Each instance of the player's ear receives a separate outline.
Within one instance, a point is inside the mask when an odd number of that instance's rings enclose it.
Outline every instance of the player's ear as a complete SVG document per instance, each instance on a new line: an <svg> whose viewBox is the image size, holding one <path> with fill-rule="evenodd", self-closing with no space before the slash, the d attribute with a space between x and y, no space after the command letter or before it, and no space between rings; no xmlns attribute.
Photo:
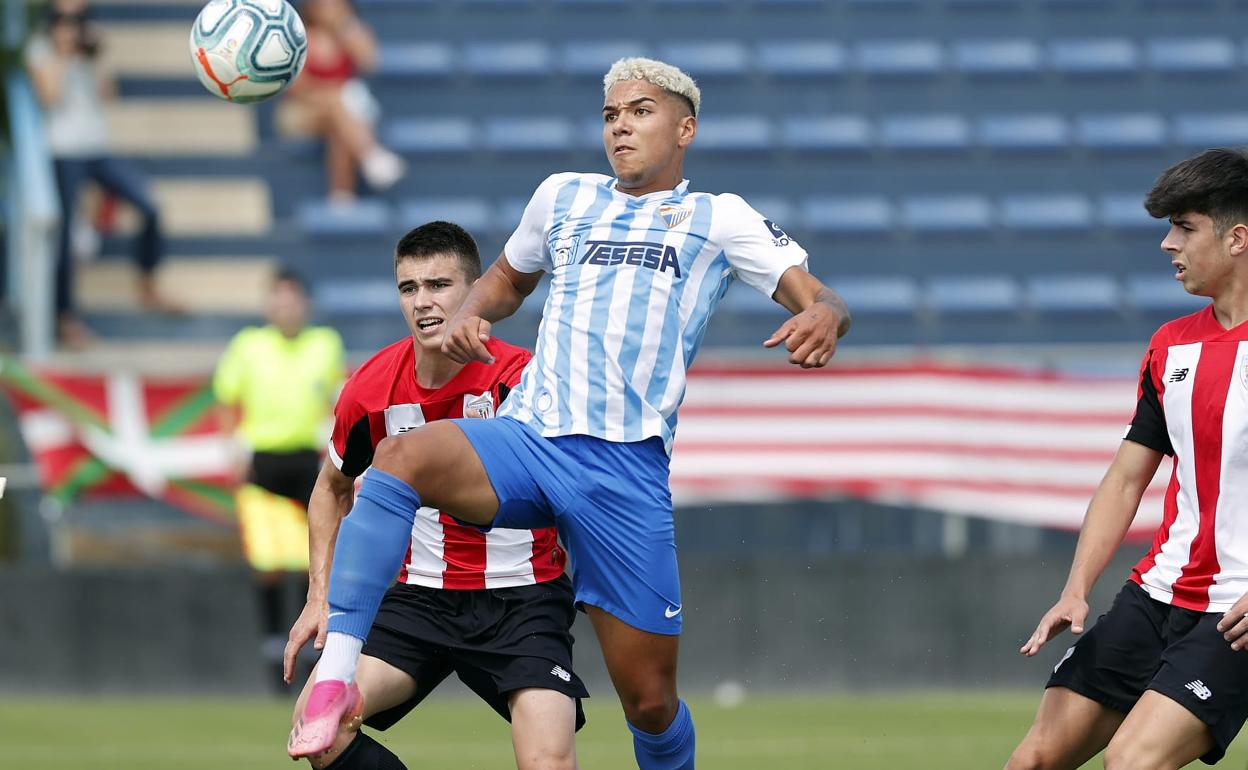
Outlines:
<svg viewBox="0 0 1248 770"><path fill-rule="evenodd" d="M697 118L691 115L686 115L680 119L679 127L678 146L682 147L687 147L693 140L696 134L697 122Z"/></svg>
<svg viewBox="0 0 1248 770"><path fill-rule="evenodd" d="M1248 225L1242 223L1238 223L1229 229L1225 237L1229 254L1234 257L1240 257L1248 253Z"/></svg>

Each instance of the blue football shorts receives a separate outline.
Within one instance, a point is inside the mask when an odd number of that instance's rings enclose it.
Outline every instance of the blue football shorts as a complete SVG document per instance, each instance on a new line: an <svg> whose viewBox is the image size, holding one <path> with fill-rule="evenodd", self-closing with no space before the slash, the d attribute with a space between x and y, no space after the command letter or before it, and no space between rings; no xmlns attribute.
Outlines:
<svg viewBox="0 0 1248 770"><path fill-rule="evenodd" d="M569 556L577 607L597 606L632 626L655 634L678 635L681 629L681 600L668 473L669 459L659 437L624 444L581 434L546 438L528 426L506 416L492 419L454 419L473 445L487 473L500 504L492 527L526 529L555 526Z"/></svg>

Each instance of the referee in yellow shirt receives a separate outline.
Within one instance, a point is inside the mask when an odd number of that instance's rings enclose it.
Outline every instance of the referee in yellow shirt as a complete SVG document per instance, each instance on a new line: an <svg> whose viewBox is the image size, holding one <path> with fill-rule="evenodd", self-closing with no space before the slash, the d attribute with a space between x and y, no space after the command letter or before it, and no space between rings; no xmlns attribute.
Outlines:
<svg viewBox="0 0 1248 770"><path fill-rule="evenodd" d="M244 328L231 340L218 365L213 380L214 393L221 406L221 425L236 440L239 485L236 501L244 553L256 573L265 635L265 658L275 664L275 682L281 684L281 652L285 642L283 632L304 601L302 594L291 601L291 612L286 612L284 573L303 582L308 568L307 506L315 483L337 393L345 378L345 358L342 340L333 328L308 325L310 305L306 284L298 274L283 268L276 272L266 303L266 326Z"/></svg>

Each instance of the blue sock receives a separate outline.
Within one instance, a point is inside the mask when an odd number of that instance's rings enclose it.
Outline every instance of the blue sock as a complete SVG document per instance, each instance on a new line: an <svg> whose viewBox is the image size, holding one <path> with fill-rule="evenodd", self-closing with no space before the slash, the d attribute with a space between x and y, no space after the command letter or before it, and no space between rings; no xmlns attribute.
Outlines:
<svg viewBox="0 0 1248 770"><path fill-rule="evenodd" d="M352 510L342 523L337 537L328 593L329 610L328 631L348 634L362 640L366 639L385 591L398 574L409 545L415 513L421 504L419 496L408 484L385 472L370 468L361 486Z"/></svg>
<svg viewBox="0 0 1248 770"><path fill-rule="evenodd" d="M638 767L642 770L694 770L695 730L689 709L682 699L679 703L678 714L664 732L657 734L648 733L638 729L630 723L628 725L634 736L634 749Z"/></svg>

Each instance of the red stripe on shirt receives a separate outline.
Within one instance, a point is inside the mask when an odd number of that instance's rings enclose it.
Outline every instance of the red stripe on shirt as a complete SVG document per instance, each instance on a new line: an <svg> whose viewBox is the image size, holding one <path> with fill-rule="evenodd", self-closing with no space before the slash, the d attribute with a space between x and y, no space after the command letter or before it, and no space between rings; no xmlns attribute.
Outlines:
<svg viewBox="0 0 1248 770"><path fill-rule="evenodd" d="M439 512L439 521L443 527L443 559L447 565L443 572L443 589L470 590L482 589L486 588L485 573L487 562L486 534L478 530L458 524L453 518L445 513Z"/></svg>
<svg viewBox="0 0 1248 770"><path fill-rule="evenodd" d="M561 547L558 543L556 531L551 529L534 530L533 553L531 560L535 582L540 583L555 579L564 572L566 558Z"/></svg>

